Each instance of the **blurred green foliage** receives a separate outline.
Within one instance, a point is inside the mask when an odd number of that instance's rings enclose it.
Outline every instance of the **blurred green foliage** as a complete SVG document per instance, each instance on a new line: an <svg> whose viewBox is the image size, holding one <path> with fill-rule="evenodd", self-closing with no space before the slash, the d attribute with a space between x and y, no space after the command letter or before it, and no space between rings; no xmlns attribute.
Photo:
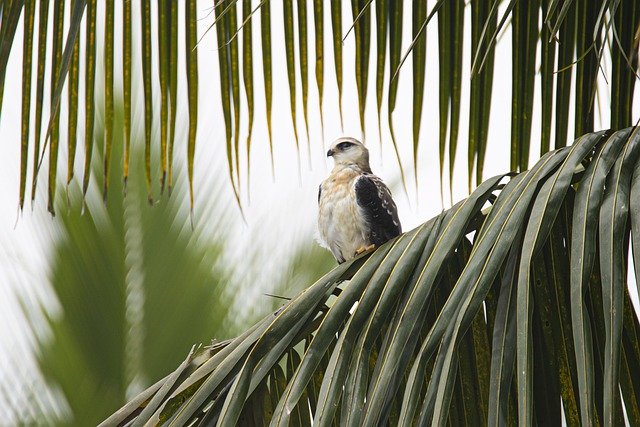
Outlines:
<svg viewBox="0 0 640 427"><path fill-rule="evenodd" d="M148 386L170 372L185 356L193 344L210 342L225 335L224 323L232 304L232 299L225 291L231 268L222 262L225 237L220 226L213 238L190 228L187 191L177 191L170 197L166 195L152 207L146 204L144 175L133 173L128 181L126 197L113 197L107 205L90 198L82 213L82 195L79 186L72 184L68 189L68 206L62 201L55 220L60 232L51 254L51 285L60 305L60 312L48 317L51 336L43 340L38 357L39 365L48 382L59 388L71 411L68 421L76 425L94 425L126 401L127 393ZM110 191L124 192L121 171L112 170ZM223 221L225 206L215 206L211 216L213 221ZM117 136L112 147L117 151L123 144ZM97 169L103 165L98 155L92 165ZM101 152L101 138L96 138L96 152ZM142 161L142 153L136 151L134 161ZM113 164L113 169L121 169L121 164Z"/></svg>
<svg viewBox="0 0 640 427"><path fill-rule="evenodd" d="M51 414L41 414L47 422L65 425L95 425L127 401L132 395L170 373L185 357L192 345L225 338L284 302L279 299L261 295L265 303L255 308L248 319L233 315L233 308L241 292L242 278L260 276L260 265L250 261L242 265L230 265L225 256L226 232L232 220L226 213L235 207L216 201L203 208L208 232L200 224L192 229L184 174L177 170L176 189L171 196L165 194L152 206L147 205L145 180L142 167L133 169L125 189L120 163L112 163L109 192L126 192L126 197L110 197L108 205L97 199L98 191L90 192L83 207L82 189L75 183L58 191L67 192L67 200L60 199L55 220L56 237L50 260L50 284L60 306L51 313L45 313L50 333L40 335L37 358L39 366L49 386L58 392L63 419L50 420ZM294 250L275 286L263 292L292 297L303 287L314 281L335 264L330 254L315 243L310 235L308 241ZM121 112L116 110L114 151L122 150ZM95 153L102 153L102 130L98 128L94 144ZM94 175L102 174L103 161L98 154L93 160ZM131 162L143 162L143 153L134 150ZM210 200L225 200L216 193L220 187L212 187Z"/></svg>

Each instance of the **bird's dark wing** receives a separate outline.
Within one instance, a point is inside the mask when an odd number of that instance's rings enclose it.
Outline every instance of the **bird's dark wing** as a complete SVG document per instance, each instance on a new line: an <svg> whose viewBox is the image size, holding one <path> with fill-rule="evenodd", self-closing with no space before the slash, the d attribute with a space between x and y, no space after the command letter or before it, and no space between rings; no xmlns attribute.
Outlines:
<svg viewBox="0 0 640 427"><path fill-rule="evenodd" d="M322 190L322 185L319 185L318 192L318 203L320 203L320 201Z"/></svg>
<svg viewBox="0 0 640 427"><path fill-rule="evenodd" d="M360 206L369 226L370 239L371 243L378 246L402 233L401 225L398 217L397 208L393 200L390 192L387 186L377 176L370 174L363 174L355 181L355 191L358 205Z"/></svg>

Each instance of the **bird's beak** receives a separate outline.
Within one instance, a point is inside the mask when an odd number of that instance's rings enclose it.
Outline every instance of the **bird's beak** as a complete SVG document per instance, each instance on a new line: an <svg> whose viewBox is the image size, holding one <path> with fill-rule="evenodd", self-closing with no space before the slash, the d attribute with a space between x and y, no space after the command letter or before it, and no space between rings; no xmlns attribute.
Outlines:
<svg viewBox="0 0 640 427"><path fill-rule="evenodd" d="M333 149L329 149L327 152L327 157L330 157L334 155L334 151Z"/></svg>

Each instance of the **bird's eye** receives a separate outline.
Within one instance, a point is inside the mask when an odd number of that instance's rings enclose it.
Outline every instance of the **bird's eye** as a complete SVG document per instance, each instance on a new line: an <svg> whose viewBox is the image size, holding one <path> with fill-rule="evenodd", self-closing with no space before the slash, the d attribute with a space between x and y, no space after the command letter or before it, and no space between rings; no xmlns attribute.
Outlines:
<svg viewBox="0 0 640 427"><path fill-rule="evenodd" d="M353 143L349 142L342 142L338 144L337 147L340 150L344 150L354 145Z"/></svg>

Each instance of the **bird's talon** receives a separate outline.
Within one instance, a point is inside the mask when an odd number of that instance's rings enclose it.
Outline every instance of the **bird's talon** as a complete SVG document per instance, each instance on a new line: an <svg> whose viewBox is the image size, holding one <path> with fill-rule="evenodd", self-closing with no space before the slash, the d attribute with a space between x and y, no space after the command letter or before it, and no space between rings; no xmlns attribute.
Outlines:
<svg viewBox="0 0 640 427"><path fill-rule="evenodd" d="M362 246L356 250L356 256L357 256L375 249L375 244L373 244L366 246Z"/></svg>

